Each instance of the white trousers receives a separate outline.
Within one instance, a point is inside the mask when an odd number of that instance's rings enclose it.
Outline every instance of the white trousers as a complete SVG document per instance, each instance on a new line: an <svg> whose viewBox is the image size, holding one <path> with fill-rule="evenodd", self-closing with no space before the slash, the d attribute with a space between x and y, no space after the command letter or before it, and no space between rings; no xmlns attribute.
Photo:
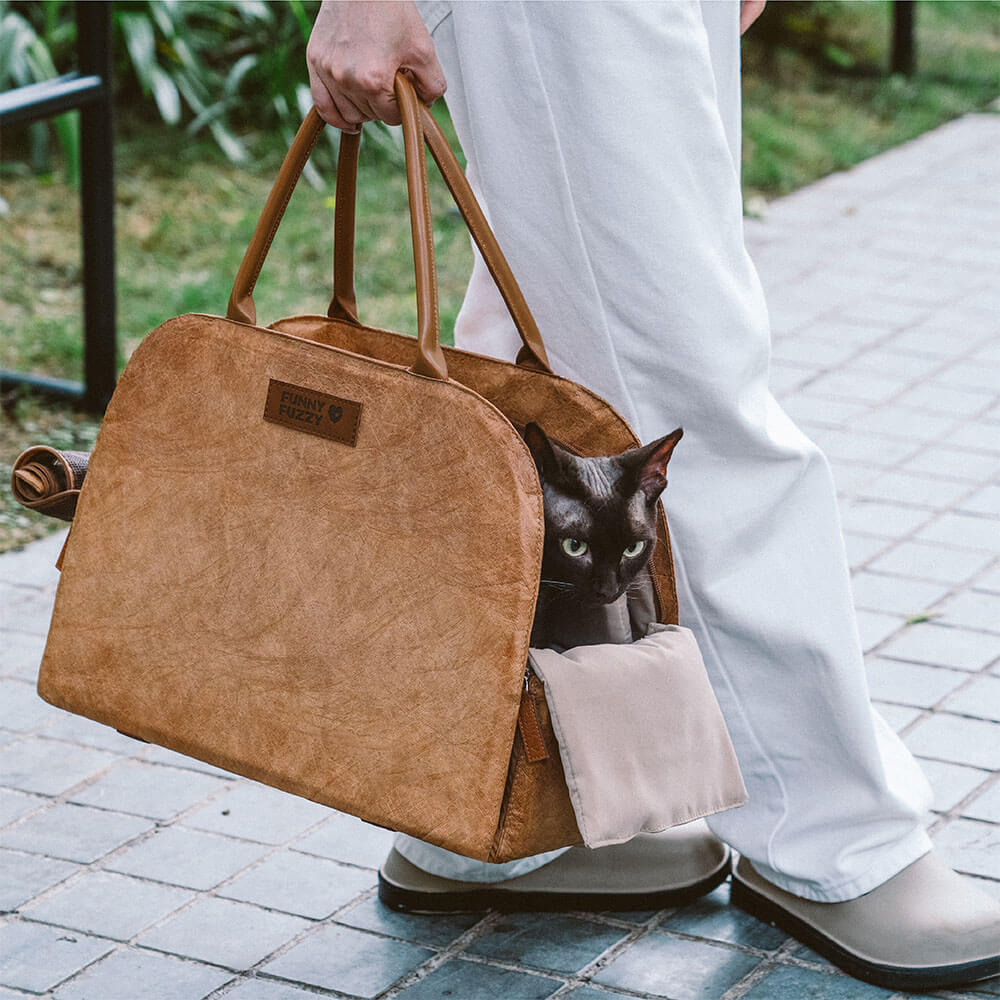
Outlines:
<svg viewBox="0 0 1000 1000"><path fill-rule="evenodd" d="M929 787L907 750L870 706L832 477L824 456L791 422L768 391L769 327L761 286L744 246L740 186L739 4L733 0L645 3L509 2L424 2L421 6L448 81L447 101L478 193L541 330L554 370L591 388L620 410L645 443L682 425L686 436L673 457L664 501L674 540L681 622L694 630L735 745L750 796L748 805L710 818L710 827L777 885L809 899L837 902L870 891L931 848L920 818L929 803ZM513 360L518 338L485 269L478 260L456 329L458 346ZM401 836L397 847L419 867L448 877L487 881L522 873L554 855L492 867Z"/></svg>

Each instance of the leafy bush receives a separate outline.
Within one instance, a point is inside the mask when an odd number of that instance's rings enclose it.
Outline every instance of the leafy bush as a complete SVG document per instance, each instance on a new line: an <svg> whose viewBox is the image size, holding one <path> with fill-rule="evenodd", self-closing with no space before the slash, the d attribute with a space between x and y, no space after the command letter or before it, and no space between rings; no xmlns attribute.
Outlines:
<svg viewBox="0 0 1000 1000"><path fill-rule="evenodd" d="M304 53L319 0L120 0L112 6L116 99L122 107L155 112L169 126L184 126L190 135L207 132L232 163L246 162L258 136L280 134L286 145L311 104ZM75 36L74 5L68 0L47 0L43 3L0 1L0 66L15 65L6 58L8 49L18 51L18 75L0 75L0 88L46 78L73 69ZM396 131L384 127L365 130L378 145L400 156L401 142ZM327 133L335 151L340 134L330 128Z"/></svg>

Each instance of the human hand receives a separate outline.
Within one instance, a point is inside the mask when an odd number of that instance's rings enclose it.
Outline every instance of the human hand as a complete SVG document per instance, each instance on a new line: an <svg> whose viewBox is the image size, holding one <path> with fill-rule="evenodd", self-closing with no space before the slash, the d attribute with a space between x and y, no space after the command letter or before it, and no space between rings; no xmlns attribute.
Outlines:
<svg viewBox="0 0 1000 1000"><path fill-rule="evenodd" d="M446 82L430 36L413 3L408 0L323 0L307 46L307 62L312 96L320 116L331 125L350 133L357 133L364 121L379 120L395 125L401 123L394 88L395 74L400 70L409 78L421 100L429 104L445 92Z"/></svg>
<svg viewBox="0 0 1000 1000"><path fill-rule="evenodd" d="M740 34L743 34L759 16L765 7L766 0L741 0L740 13Z"/></svg>

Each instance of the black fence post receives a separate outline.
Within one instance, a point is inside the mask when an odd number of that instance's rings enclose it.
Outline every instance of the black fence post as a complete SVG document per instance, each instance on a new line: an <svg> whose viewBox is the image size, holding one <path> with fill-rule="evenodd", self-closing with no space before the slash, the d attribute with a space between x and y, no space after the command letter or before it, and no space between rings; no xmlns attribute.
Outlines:
<svg viewBox="0 0 1000 1000"><path fill-rule="evenodd" d="M81 213L83 246L84 354L84 407L103 413L114 390L117 373L113 136L111 89L111 5L107 2L94 3L77 0L76 8L80 73L101 77L107 90L105 99L85 106L80 110L81 154Z"/></svg>
<svg viewBox="0 0 1000 1000"><path fill-rule="evenodd" d="M909 76L915 71L914 22L915 14L915 0L895 0L893 7L892 48L890 62L890 73L900 73Z"/></svg>
<svg viewBox="0 0 1000 1000"><path fill-rule="evenodd" d="M75 402L98 414L104 411L114 389L117 371L112 110L111 4L108 0L76 1L78 70L62 76L0 93L0 128L40 120L73 110L80 110L81 183L80 187L83 255L84 329L84 383L19 372L0 371L0 391L23 385L46 396Z"/></svg>

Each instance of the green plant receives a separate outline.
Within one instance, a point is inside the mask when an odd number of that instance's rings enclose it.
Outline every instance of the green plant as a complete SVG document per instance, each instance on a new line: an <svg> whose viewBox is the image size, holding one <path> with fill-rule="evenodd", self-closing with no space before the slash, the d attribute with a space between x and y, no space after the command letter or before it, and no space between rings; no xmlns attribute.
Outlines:
<svg viewBox="0 0 1000 1000"><path fill-rule="evenodd" d="M49 45L44 39L52 39L58 44L61 35L65 34L65 24L59 22L55 5L39 4L41 20L41 36L32 23L5 0L0 0L0 92L53 79L58 75ZM67 177L74 186L79 182L79 133L78 116L74 113L66 113L53 118L52 123L64 160ZM31 159L36 172L50 172L49 131L44 121L30 125Z"/></svg>
<svg viewBox="0 0 1000 1000"><path fill-rule="evenodd" d="M318 0L289 0L277 3L264 0L118 0L112 7L116 100L120 107L146 113L151 107L168 126L182 126L191 137L207 133L232 163L244 163L258 154L257 140L279 136L286 147L312 102L307 80L305 52ZM14 4L0 0L12 20L9 44L19 46L21 66L31 58L45 76L55 76L55 67L72 68L75 25L72 5L66 0ZM377 147L394 159L402 159L400 131L379 125L367 131ZM329 128L327 163L338 148L339 132ZM310 164L305 177L318 186L320 173Z"/></svg>

